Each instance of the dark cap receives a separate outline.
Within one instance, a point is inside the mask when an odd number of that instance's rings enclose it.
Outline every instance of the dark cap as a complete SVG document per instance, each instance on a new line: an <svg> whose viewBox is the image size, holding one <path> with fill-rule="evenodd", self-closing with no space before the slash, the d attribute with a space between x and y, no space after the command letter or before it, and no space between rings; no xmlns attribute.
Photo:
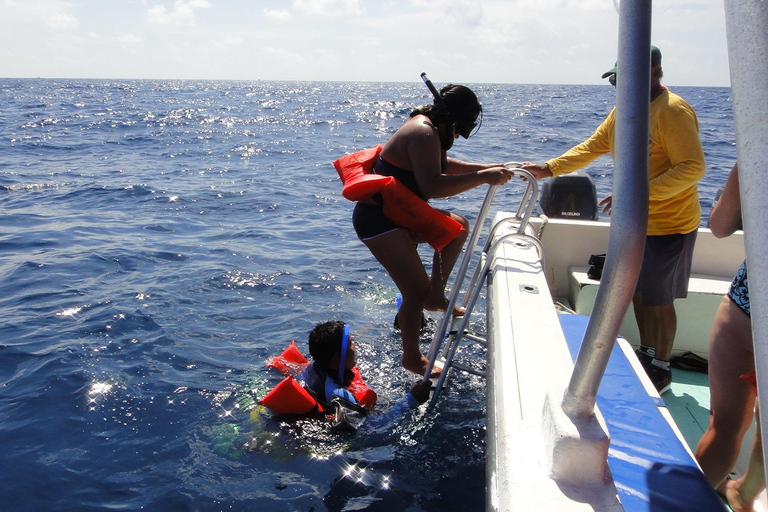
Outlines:
<svg viewBox="0 0 768 512"><path fill-rule="evenodd" d="M651 67L661 65L661 60L662 58L660 50L655 46L651 46ZM606 78L617 73L617 65L615 64L613 68L609 70L602 74L601 78Z"/></svg>

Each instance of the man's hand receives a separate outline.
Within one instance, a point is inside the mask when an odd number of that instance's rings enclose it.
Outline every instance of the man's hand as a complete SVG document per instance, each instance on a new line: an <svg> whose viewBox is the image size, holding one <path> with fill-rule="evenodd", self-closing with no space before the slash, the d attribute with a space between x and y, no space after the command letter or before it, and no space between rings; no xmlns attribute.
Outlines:
<svg viewBox="0 0 768 512"><path fill-rule="evenodd" d="M612 195L607 195L604 199L600 201L598 205L603 207L602 212L610 214L611 213L612 205Z"/></svg>
<svg viewBox="0 0 768 512"><path fill-rule="evenodd" d="M545 178L552 177L552 172L549 167L546 163L541 164L537 164L530 162L522 162L521 168L531 173L537 180Z"/></svg>

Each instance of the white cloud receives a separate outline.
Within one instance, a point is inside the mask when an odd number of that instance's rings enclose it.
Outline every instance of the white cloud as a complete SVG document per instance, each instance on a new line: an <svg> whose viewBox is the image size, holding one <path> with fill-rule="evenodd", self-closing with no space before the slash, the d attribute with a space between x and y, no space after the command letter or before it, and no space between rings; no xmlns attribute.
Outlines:
<svg viewBox="0 0 768 512"><path fill-rule="evenodd" d="M175 0L172 11L170 11L163 5L156 5L149 8L147 12L149 22L153 24L170 25L190 25L194 23L195 19L195 10L212 7L208 0Z"/></svg>
<svg viewBox="0 0 768 512"><path fill-rule="evenodd" d="M64 12L56 12L45 17L44 21L47 26L56 30L72 30L78 28L78 22L74 15Z"/></svg>
<svg viewBox="0 0 768 512"><path fill-rule="evenodd" d="M226 49L230 48L234 46L239 46L245 44L245 39L239 35L228 35L217 41L215 43L216 48L222 49Z"/></svg>
<svg viewBox="0 0 768 512"><path fill-rule="evenodd" d="M362 14L362 9L359 0L294 0L294 9L302 13L310 15L337 16L349 16Z"/></svg>
<svg viewBox="0 0 768 512"><path fill-rule="evenodd" d="M130 33L124 35L117 38L117 41L124 43L133 44L142 42L142 38L134 34Z"/></svg>
<svg viewBox="0 0 768 512"><path fill-rule="evenodd" d="M289 11L281 9L275 10L264 8L263 12L266 18L272 20L272 21L283 22L289 21L291 19L291 15Z"/></svg>
<svg viewBox="0 0 768 512"><path fill-rule="evenodd" d="M19 17L37 22L41 22L46 26L55 30L72 30L77 29L79 24L77 19L71 12L75 6L70 3L57 0L28 0L24 1L14 0L4 0L0 6L0 13L5 11L9 14L14 14Z"/></svg>
<svg viewBox="0 0 768 512"><path fill-rule="evenodd" d="M457 23L474 27L480 25L483 20L483 12L482 3L472 0L452 0L447 8L446 14Z"/></svg>
<svg viewBox="0 0 768 512"><path fill-rule="evenodd" d="M599 76L615 62L618 42L618 17L612 0L386 0L382 3L362 0L285 0L265 2L242 0L0 0L0 68L6 76L56 76L248 78L368 80L411 80L424 70L437 82L576 83L604 83ZM665 85L727 85L729 75L722 0L679 0L658 3L653 12L653 40L664 52ZM144 33L149 22L185 28L205 22L205 29L187 38L160 37L167 34ZM376 65L372 67L363 63L376 54Z"/></svg>
<svg viewBox="0 0 768 512"><path fill-rule="evenodd" d="M302 56L298 54L281 48L273 47L264 47L262 50L265 54L293 61L303 60Z"/></svg>

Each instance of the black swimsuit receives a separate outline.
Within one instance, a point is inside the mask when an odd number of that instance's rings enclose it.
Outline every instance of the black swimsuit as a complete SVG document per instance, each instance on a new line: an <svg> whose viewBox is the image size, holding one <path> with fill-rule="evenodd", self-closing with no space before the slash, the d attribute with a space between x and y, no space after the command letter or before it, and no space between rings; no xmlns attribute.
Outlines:
<svg viewBox="0 0 768 512"><path fill-rule="evenodd" d="M373 199L379 204L373 204L366 202L357 202L353 214L353 225L358 237L363 241L371 239L383 234L402 228L384 215L381 196L377 194ZM373 169L374 173L386 176L392 176L419 197L424 199L413 172L400 168L386 161L380 157Z"/></svg>

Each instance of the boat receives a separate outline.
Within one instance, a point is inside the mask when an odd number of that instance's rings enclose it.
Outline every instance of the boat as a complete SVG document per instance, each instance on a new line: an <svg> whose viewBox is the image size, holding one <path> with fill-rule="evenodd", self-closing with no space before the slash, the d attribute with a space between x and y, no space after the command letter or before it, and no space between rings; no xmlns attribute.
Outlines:
<svg viewBox="0 0 768 512"><path fill-rule="evenodd" d="M647 126L638 120L647 119L647 85L648 60L641 49L650 47L650 3L625 0L620 5L619 64L631 74L618 84L615 166L624 172L614 174L614 198L622 201L622 208L615 207L611 222L532 216L538 193L537 181L514 163L507 164L529 183L518 212L498 212L484 242L480 233L494 196L489 188L452 286L448 312L461 300L468 313L456 320L447 314L438 323L430 349L425 380L438 360L444 366L429 407L434 407L452 372L462 370L485 377L487 391L486 510L710 511L728 509L703 476L692 453L708 419L707 376L674 370L673 389L660 398L634 353L639 341L630 304L642 256L647 206ZM699 228L688 298L676 301L679 323L672 356L689 352L706 359L710 328L718 305L746 254L754 254L750 261L758 261L756 275L750 270L751 289L762 290L768 272L762 250L767 242L759 227L766 224L768 214L762 206L768 187L760 176L760 156L768 152L765 139L768 102L765 87L749 87L768 82L768 63L759 56L768 53L768 38L759 20L768 23L768 4L756 0L726 1L726 12L740 175L743 184L744 224L748 232L760 234L746 239L742 231L726 239L716 239L707 228ZM758 389L767 372L768 350L762 342L768 333L768 315L752 314ZM484 369L471 368L457 360L461 345L469 341L486 345L487 363ZM484 337L469 330L473 309L483 288L486 292L487 330ZM601 280L591 279L587 268L591 254L607 253ZM754 430L745 437L735 472L745 471ZM760 310L765 294L752 293L753 312ZM755 510L768 510L764 492L755 505ZM474 273L467 286L465 280L474 264Z"/></svg>
<svg viewBox="0 0 768 512"><path fill-rule="evenodd" d="M640 341L631 307L624 316L597 399L598 431L598 457L578 453L575 466L556 479L551 476L555 447L545 445L545 433L564 430L552 410L562 402L589 319L594 312L600 281L588 277L588 263L594 252L605 253L609 247L610 222L526 215L538 193L526 193L527 203L516 212L497 212L476 270L462 304L471 314L450 322L441 364L480 375L487 378L487 510L511 510L540 507L541 496L547 496L549 510L660 510L723 510L723 505L700 472L692 453L707 424L709 401L708 382L705 374L674 370L673 388L660 398L634 353ZM707 228L699 228L688 298L676 301L679 322L673 356L691 352L706 359L709 331L718 305L744 257L743 231L719 240ZM470 317L478 295L477 274L487 279L487 333L484 339L470 331ZM465 339L486 343L487 365L484 371L472 369L455 359ZM754 427L746 435L734 474L738 476L746 470ZM589 473L586 468L594 468L590 482L574 482L571 470L580 478ZM670 487L683 493L685 506L671 497ZM437 382L438 393L445 386L449 375L446 371ZM764 492L755 510L768 510ZM567 503L558 503L553 497L561 496ZM691 493L701 498L690 503ZM576 491L583 484L589 491ZM604 481L604 474L615 475Z"/></svg>

